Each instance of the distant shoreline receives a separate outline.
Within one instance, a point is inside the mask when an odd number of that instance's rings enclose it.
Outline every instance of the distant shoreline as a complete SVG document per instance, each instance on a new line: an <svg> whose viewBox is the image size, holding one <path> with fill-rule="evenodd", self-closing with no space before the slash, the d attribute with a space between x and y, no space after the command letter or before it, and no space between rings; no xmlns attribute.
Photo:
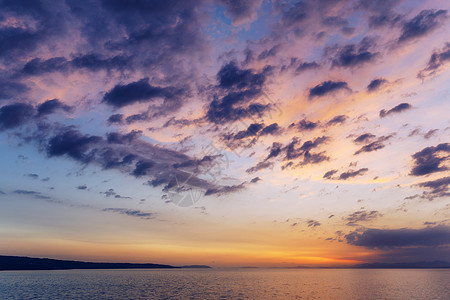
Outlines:
<svg viewBox="0 0 450 300"><path fill-rule="evenodd" d="M17 271L48 270L115 270L134 269L212 269L212 267L205 265L193 265L175 266L163 264L145 263L116 263L94 262L89 262L43 258L37 258L17 256L4 256L0 255L0 271ZM310 267L306 266L286 267L223 267L218 269L291 269L295 270L306 269L446 269L450 268L450 262L442 261L432 261L430 262L396 263L369 263L347 266L326 266Z"/></svg>
<svg viewBox="0 0 450 300"><path fill-rule="evenodd" d="M45 258L36 258L17 256L4 256L0 255L0 271L20 271L43 270L77 270L81 269L86 270L93 269L101 270L110 269L181 269L186 268L195 269L212 268L204 265L197 265L175 266L162 264L144 263L115 263L93 262L89 262L66 260L61 260Z"/></svg>

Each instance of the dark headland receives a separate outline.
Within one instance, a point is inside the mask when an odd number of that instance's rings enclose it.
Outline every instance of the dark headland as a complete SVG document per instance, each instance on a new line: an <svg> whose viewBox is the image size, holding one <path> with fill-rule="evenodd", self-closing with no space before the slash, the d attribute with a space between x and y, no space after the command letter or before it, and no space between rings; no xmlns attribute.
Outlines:
<svg viewBox="0 0 450 300"><path fill-rule="evenodd" d="M58 270L81 269L168 269L191 268L211 268L208 266L197 265L195 266L184 266L180 267L162 264L144 263L110 263L88 262L42 258L37 258L14 256L0 256L0 271L13 270Z"/></svg>

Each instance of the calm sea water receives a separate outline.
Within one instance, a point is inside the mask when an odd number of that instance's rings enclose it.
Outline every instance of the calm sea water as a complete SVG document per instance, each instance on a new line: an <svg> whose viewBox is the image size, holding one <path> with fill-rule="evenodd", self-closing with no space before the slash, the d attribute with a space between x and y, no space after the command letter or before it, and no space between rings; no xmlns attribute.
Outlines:
<svg viewBox="0 0 450 300"><path fill-rule="evenodd" d="M185 269L181 270L78 270L56 271L14 271L0 272L0 299L201 299L446 299L450 299L450 269L403 270L301 269L296 270L266 269L247 269L225 270L220 269L202 270Z"/></svg>

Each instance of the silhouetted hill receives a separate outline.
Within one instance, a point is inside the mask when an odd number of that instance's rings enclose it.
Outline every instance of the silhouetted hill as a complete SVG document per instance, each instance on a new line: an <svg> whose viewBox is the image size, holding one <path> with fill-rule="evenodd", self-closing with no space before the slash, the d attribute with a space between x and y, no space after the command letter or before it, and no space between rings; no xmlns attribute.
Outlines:
<svg viewBox="0 0 450 300"><path fill-rule="evenodd" d="M60 260L44 258L36 258L13 256L0 256L0 271L5 270L54 270L77 269L131 269L156 268L161 269L180 268L168 265L147 263L142 264L132 263L103 263L87 262L64 260Z"/></svg>

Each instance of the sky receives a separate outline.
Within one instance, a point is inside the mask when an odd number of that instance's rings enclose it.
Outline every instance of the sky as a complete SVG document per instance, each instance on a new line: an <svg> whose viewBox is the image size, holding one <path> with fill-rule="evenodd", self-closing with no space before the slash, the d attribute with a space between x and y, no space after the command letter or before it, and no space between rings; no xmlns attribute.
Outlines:
<svg viewBox="0 0 450 300"><path fill-rule="evenodd" d="M112 0L0 0L0 254L111 262L147 262L177 265L204 264L216 267L239 266L339 266L375 262L405 262L450 260L450 38L449 1L397 0L313 0L295 1L273 0L126 1Z"/></svg>

